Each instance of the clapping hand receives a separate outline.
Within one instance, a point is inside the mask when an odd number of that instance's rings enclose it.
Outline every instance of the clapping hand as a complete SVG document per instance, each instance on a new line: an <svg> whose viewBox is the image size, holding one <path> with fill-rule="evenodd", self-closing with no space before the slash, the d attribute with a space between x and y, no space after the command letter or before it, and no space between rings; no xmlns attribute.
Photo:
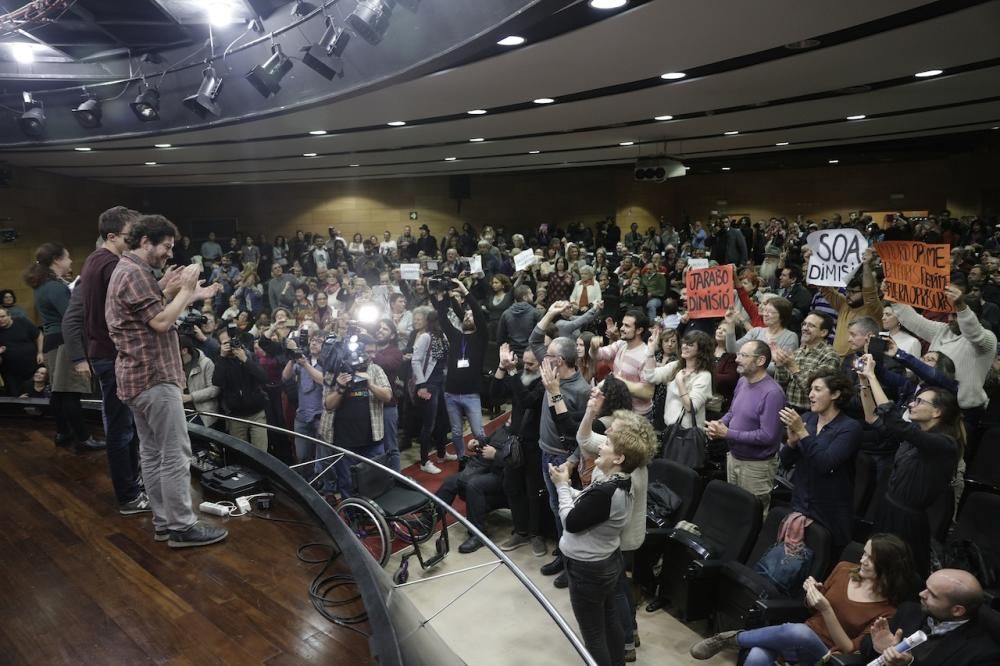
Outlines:
<svg viewBox="0 0 1000 666"><path fill-rule="evenodd" d="M540 364L541 379L546 390L551 396L560 393L560 382L553 359L547 358Z"/></svg>
<svg viewBox="0 0 1000 666"><path fill-rule="evenodd" d="M883 617L879 617L872 624L870 633L873 647L877 652L882 653L889 647L893 647L903 640L903 629L898 629L894 635L890 630L888 621Z"/></svg>
<svg viewBox="0 0 1000 666"><path fill-rule="evenodd" d="M570 476L568 465L564 463L558 466L553 465L550 463L548 467L548 471L550 479L555 486L568 485Z"/></svg>
<svg viewBox="0 0 1000 666"><path fill-rule="evenodd" d="M822 613L829 611L831 608L829 600L824 596L820 590L820 584L810 575L803 584L803 588L805 591L805 599L808 606L817 612Z"/></svg>
<svg viewBox="0 0 1000 666"><path fill-rule="evenodd" d="M789 407L785 407L779 411L779 418L786 427L788 442L789 446L795 447L801 438L808 436L808 432L803 421L797 411Z"/></svg>
<svg viewBox="0 0 1000 666"><path fill-rule="evenodd" d="M659 340L661 332L661 327L657 324L652 327L649 339L648 338L647 345L648 349L655 351L660 349Z"/></svg>
<svg viewBox="0 0 1000 666"><path fill-rule="evenodd" d="M617 324L612 317L608 317L605 321L606 327L606 333L608 337L612 339L617 338L619 333Z"/></svg>

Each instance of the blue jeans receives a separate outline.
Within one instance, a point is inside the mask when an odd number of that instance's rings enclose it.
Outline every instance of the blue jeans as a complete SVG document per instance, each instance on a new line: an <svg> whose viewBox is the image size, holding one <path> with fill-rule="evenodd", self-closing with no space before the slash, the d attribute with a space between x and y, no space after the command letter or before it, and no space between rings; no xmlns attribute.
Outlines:
<svg viewBox="0 0 1000 666"><path fill-rule="evenodd" d="M334 454L333 450L297 435L294 440L296 460L299 464ZM319 414L313 419L306 421L296 414L294 425L294 432L310 437L319 438ZM297 472L308 482L321 473L331 464L331 459L315 463L312 467L308 466L296 467ZM335 471L331 470L320 479L320 492L324 494L331 494L337 490Z"/></svg>
<svg viewBox="0 0 1000 666"><path fill-rule="evenodd" d="M342 497L349 497L353 495L353 483L350 470L353 465L362 464L355 459L345 455L335 463L334 469L336 473L339 492ZM371 459L384 453L384 439L378 442L364 447L351 447L351 451L366 458Z"/></svg>
<svg viewBox="0 0 1000 666"><path fill-rule="evenodd" d="M660 309L663 303L662 299L658 298L651 298L647 301L646 308L650 321L654 321L657 317Z"/></svg>
<svg viewBox="0 0 1000 666"><path fill-rule="evenodd" d="M139 494L139 442L135 427L131 410L118 398L114 359L98 359L91 362L92 367L99 381L102 395L102 414L106 437L106 451L110 474L116 498L119 503L124 503L134 500Z"/></svg>
<svg viewBox="0 0 1000 666"><path fill-rule="evenodd" d="M558 466L566 462L569 454L554 454L548 453L543 450L541 455L542 457L542 475L547 489L550 507L554 516L557 530L557 541L562 538L563 528L558 510L559 504L557 491L549 476L548 470L549 464Z"/></svg>
<svg viewBox="0 0 1000 666"><path fill-rule="evenodd" d="M445 392L444 396L452 434L452 442L454 446L456 455L460 457L464 456L464 438L463 415L468 419L472 436L481 442L486 439L483 427L481 399L479 394L455 394Z"/></svg>
<svg viewBox="0 0 1000 666"><path fill-rule="evenodd" d="M736 638L740 647L750 649L743 666L770 666L780 656L787 661L812 666L830 650L811 628L802 623L786 623L778 625L740 632Z"/></svg>
<svg viewBox="0 0 1000 666"><path fill-rule="evenodd" d="M616 586L615 603L617 616L623 632L625 645L630 648L634 647L634 635L637 630L635 602L626 572L627 567L623 566ZM631 550L627 555L632 558Z"/></svg>
<svg viewBox="0 0 1000 666"><path fill-rule="evenodd" d="M623 566L621 553L617 551L608 558L598 561L582 561L566 558L565 562L571 604L580 629L580 636L595 662L601 666L617 666L624 663L624 637L615 606L614 597Z"/></svg>
<svg viewBox="0 0 1000 666"><path fill-rule="evenodd" d="M387 406L383 406L384 424L384 440L385 451L387 458L387 466L397 472L401 471L400 458L400 453L398 443L398 423L399 415L397 406Z"/></svg>

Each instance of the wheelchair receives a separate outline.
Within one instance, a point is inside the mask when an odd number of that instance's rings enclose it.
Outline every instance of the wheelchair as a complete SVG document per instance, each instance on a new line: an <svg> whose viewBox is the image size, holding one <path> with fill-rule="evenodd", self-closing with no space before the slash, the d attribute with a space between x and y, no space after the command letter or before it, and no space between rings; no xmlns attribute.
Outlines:
<svg viewBox="0 0 1000 666"><path fill-rule="evenodd" d="M445 513L433 500L418 492L398 484L394 478L368 463L352 465L351 472L354 496L343 499L336 505L336 512L357 537L379 565L384 568L391 558L393 542L397 539L412 546L412 551L403 555L399 569L393 574L393 583L400 584L407 582L409 575L409 559L415 555L422 569L426 570L440 563L450 550ZM435 553L426 559L420 545L429 540L439 525L440 533L434 545ZM384 465L387 458L380 456L373 460Z"/></svg>

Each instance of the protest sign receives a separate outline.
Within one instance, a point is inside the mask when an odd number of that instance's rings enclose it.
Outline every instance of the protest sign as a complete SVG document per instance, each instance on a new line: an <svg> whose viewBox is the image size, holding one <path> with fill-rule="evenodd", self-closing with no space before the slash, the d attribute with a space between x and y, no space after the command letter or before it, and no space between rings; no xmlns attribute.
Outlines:
<svg viewBox="0 0 1000 666"><path fill-rule="evenodd" d="M806 282L811 285L835 287L845 287L862 264L864 250L869 246L862 232L855 229L842 228L817 231L810 233L807 238L808 247L812 250L807 271Z"/></svg>
<svg viewBox="0 0 1000 666"><path fill-rule="evenodd" d="M687 260L687 265L693 268L705 268L709 267L709 259L704 257L699 258L697 257L692 257Z"/></svg>
<svg viewBox="0 0 1000 666"><path fill-rule="evenodd" d="M427 263L427 270L433 272L437 271L439 268L439 262L435 260L429 260Z"/></svg>
<svg viewBox="0 0 1000 666"><path fill-rule="evenodd" d="M527 249L520 252L514 257L515 261L515 270L519 271L527 268L536 262L536 258L533 251L529 249Z"/></svg>
<svg viewBox="0 0 1000 666"><path fill-rule="evenodd" d="M954 312L954 307L947 299L944 291L950 281L950 269L951 259L949 244L929 244L913 241L889 241L876 244L876 250L881 258L885 274L884 286L885 300L941 312Z"/></svg>
<svg viewBox="0 0 1000 666"><path fill-rule="evenodd" d="M400 277L405 280L420 280L420 268L419 264L411 263L405 263L400 265Z"/></svg>
<svg viewBox="0 0 1000 666"><path fill-rule="evenodd" d="M728 309L734 305L734 267L731 263L726 265L697 269L690 269L685 276L686 298L688 317L692 319L703 318L721 317L725 315Z"/></svg>
<svg viewBox="0 0 1000 666"><path fill-rule="evenodd" d="M469 258L470 273L474 275L483 273L482 264L482 255L474 255Z"/></svg>

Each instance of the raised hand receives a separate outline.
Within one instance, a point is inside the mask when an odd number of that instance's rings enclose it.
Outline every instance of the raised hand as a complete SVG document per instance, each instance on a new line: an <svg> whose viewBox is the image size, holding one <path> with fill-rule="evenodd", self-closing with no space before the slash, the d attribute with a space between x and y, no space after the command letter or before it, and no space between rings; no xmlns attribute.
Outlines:
<svg viewBox="0 0 1000 666"><path fill-rule="evenodd" d="M945 294L948 301L955 307L956 311L964 308L965 302L965 296L961 289L953 285L949 284L945 289Z"/></svg>
<svg viewBox="0 0 1000 666"><path fill-rule="evenodd" d="M903 629L898 629L894 635L890 630L888 621L883 617L879 617L873 622L870 632L873 647L877 652L882 653L889 647L893 647L903 640Z"/></svg>

